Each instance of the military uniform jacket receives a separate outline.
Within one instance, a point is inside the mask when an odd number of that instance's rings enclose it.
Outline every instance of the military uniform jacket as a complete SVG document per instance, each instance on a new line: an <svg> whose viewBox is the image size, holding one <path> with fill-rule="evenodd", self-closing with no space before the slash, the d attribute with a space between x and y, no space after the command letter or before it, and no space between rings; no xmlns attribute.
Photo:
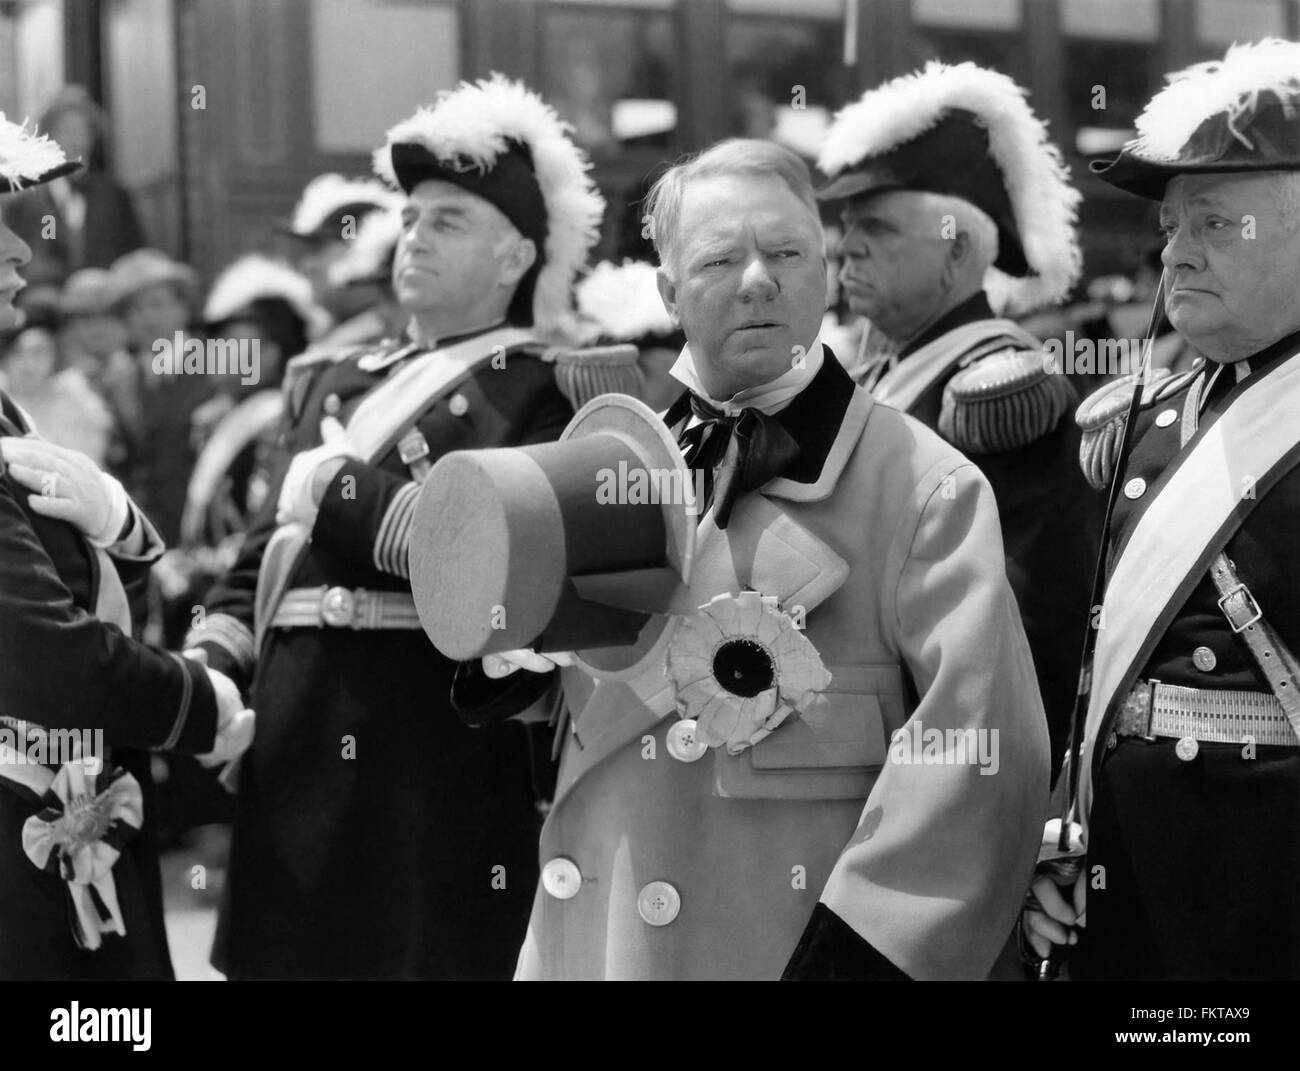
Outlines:
<svg viewBox="0 0 1300 1071"><path fill-rule="evenodd" d="M1085 619L1102 514L1077 465L1080 434L1070 416L1079 401L1066 375L1043 374L1042 348L1029 350L1022 339L1001 337L983 292L949 313L902 353L900 369L922 349L952 349L923 390L902 404L888 391L889 374L873 389L885 404L895 405L940 434L977 464L994 490L1006 554L1006 567L1028 637L1048 719L1054 770L1063 756L1077 683L1082 641L1077 629L1067 624ZM991 321L982 339L957 341L959 334L983 321ZM1020 367L1008 372L1006 358L1019 355Z"/></svg>
<svg viewBox="0 0 1300 1071"><path fill-rule="evenodd" d="M1080 946L1080 968L1095 977L1300 977L1300 917L1294 893L1300 874L1300 854L1293 850L1300 828L1300 750L1203 741L1188 762L1177 758L1174 738L1118 737L1113 730L1120 701L1134 679L1212 690L1270 691L1245 641L1234 633L1218 605L1219 594L1206 570L1220 545L1280 638L1294 652L1300 649L1300 571L1296 566L1296 537L1300 530L1300 448L1293 446L1268 475L1246 456L1266 430L1294 429L1300 407L1299 333L1248 359L1249 373L1240 383L1227 365L1203 399L1199 436L1220 435L1207 458L1180 444L1188 397L1217 367L1204 364L1150 387L1138 417L1112 525L1111 574L1126 591L1109 584L1082 761L1079 809L1087 828L1089 863L1106 867L1106 890L1089 892L1087 939ZM1175 568L1167 598L1148 597L1142 586L1166 569L1174 552L1193 564ZM1222 431L1248 391L1258 388L1255 417L1229 434ZM1113 459L1093 456L1108 443L1086 437L1084 454L1104 476L1113 471ZM1109 671L1102 640L1127 653ZM1221 496L1234 503L1225 518L1211 504ZM1170 554L1153 548L1152 533L1178 549ZM1138 613L1125 609L1124 594L1136 598Z"/></svg>
<svg viewBox="0 0 1300 1071"><path fill-rule="evenodd" d="M523 930L536 871L537 817L527 734L517 723L473 731L447 710L454 665L432 647L422 630L358 630L331 627L271 629L254 660L253 612L257 575L270 534L283 471L294 452L320 444L320 418L330 412L345 424L366 393L407 362L438 358L403 341L379 347L296 358L286 380L287 420L283 452L262 515L253 523L234 568L208 597L205 624L187 639L251 689L250 704L258 714L257 739L241 765L232 861L213 962L232 977L508 977ZM290 574L287 587L409 592L407 546L418 485L394 448L374 464L349 459L327 490L308 543ZM526 348L503 350L504 367L484 364L453 391L432 400L413 422L428 443L430 462L450 450L525 444L555 439L572 415L548 365ZM493 350L495 331L481 336L485 354Z"/></svg>
<svg viewBox="0 0 1300 1071"><path fill-rule="evenodd" d="M73 526L37 515L28 506L28 490L13 481L0 464L0 716L31 722L51 730L101 730L113 764L120 765L140 783L144 801L144 823L112 870L127 935L109 935L95 952L77 949L69 925L67 891L61 877L38 870L24 853L21 840L24 823L42 809L37 797L0 777L0 978L172 978L164 929L154 827L156 822L148 750L170 750L198 754L211 750L215 738L216 704L206 673L196 663L138 644L116 626L94 617L103 561ZM135 559L114 555L112 563L125 582L140 578L162 547L156 543ZM0 434L19 435L28 432L23 416L0 394ZM132 525L152 530L133 506Z"/></svg>
<svg viewBox="0 0 1300 1071"><path fill-rule="evenodd" d="M975 979L987 975L1010 932L1034 859L1049 782L1046 731L1027 644L1007 581L993 495L980 471L931 432L855 387L830 352L810 385L777 417L802 445L796 468L738 501L725 532L704 515L690 589L700 602L748 586L805 610L806 632L833 678L817 716L787 719L773 734L734 758L719 748L688 759L669 735L678 718L663 664L655 663L630 682L592 681L576 669L564 671L571 726L564 741L556 797L541 836L542 877L516 976L523 979L777 979L789 965L799 976L835 976L844 962L870 962L873 975ZM998 741L998 772L984 775L974 761L924 764L919 759L925 731L971 729Z"/></svg>

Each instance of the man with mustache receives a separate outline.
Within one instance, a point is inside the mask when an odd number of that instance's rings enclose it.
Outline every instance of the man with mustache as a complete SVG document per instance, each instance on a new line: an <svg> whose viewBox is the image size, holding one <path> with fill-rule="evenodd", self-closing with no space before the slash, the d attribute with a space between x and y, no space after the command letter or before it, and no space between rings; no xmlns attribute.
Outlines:
<svg viewBox="0 0 1300 1071"><path fill-rule="evenodd" d="M171 979L157 854L155 802L149 751L205 754L208 765L236 758L252 738L253 718L226 675L134 641L125 586L141 579L164 548L156 530L115 481L82 454L43 442L21 410L0 391L0 979ZM58 145L0 117L0 173L8 184L0 206L13 194L78 170ZM31 250L9 227L0 222L0 329L15 324L14 296L25 285L18 271L31 260Z"/></svg>
<svg viewBox="0 0 1300 1071"><path fill-rule="evenodd" d="M1109 570L1082 744L1075 815L1082 828L1087 862L1073 888L1060 889L1045 875L1032 886L1041 908L1026 912L1026 934L1038 956L1075 941L1069 969L1076 978L1300 978L1300 905L1297 901L1300 818L1300 597L1295 542L1300 526L1300 160L1300 44L1273 39L1231 48L1225 58L1177 72L1136 121L1138 137L1098 170L1105 182L1160 204L1166 312L1175 329L1206 359L1189 371L1146 384L1129 454L1119 457L1119 436L1135 388L1132 377L1089 398L1080 411L1086 467L1099 487L1118 480Z"/></svg>
<svg viewBox="0 0 1300 1071"><path fill-rule="evenodd" d="M1080 434L1069 417L1079 401L1062 369L1047 367L1042 344L1012 321L993 314L986 286L1019 314L1066 297L1082 266L1073 220L1079 199L1061 159L1018 85L1004 75L969 63L951 66L933 62L921 72L888 81L836 115L818 164L832 179L817 195L823 200L843 201L842 285L851 310L870 319L872 339L887 335L892 353L867 368L864 384L879 401L909 414L945 438L978 465L995 492L1009 576L1030 643L1050 731L1054 771L1059 764L1078 681L1080 638L1059 625L1086 612L1098 522L1076 461Z"/></svg>
<svg viewBox="0 0 1300 1071"><path fill-rule="evenodd" d="M516 977L530 979L985 978L1010 935L1017 905L1016 876L1029 872L1048 786L1046 733L1028 648L1005 575L994 497L977 468L918 423L876 402L852 381L818 335L826 305L824 240L806 165L786 149L761 141L731 140L677 165L658 181L649 199L663 303L688 340L672 372L686 390L663 417L708 489L690 589L691 604L762 597L804 619L804 634L832 677L815 714L791 716L769 732L743 722L719 739L706 712L674 697L662 657L626 681L592 680L575 665L563 674L568 713L556 797L541 836L542 875ZM930 727L997 739L1001 764L993 776L953 756L914 764L902 742ZM545 672L555 660L528 652L484 658L483 680L458 679L458 697L470 716L511 713L508 694L492 698L489 685L518 666ZM723 675L708 703L720 722L740 708Z"/></svg>
<svg viewBox="0 0 1300 1071"><path fill-rule="evenodd" d="M407 554L414 501L433 461L452 448L504 446L553 440L572 415L550 365L540 359L539 337L557 330L569 312L571 279L596 237L604 205L554 110L522 85L497 76L444 95L394 128L375 158L376 172L406 195L392 284L411 321L407 337L363 349L310 351L289 364L283 465L272 478L268 510L253 525L233 570L207 599L206 613L187 643L234 677L267 712L263 737L241 765L230 874L213 960L231 978L490 978L508 975L524 927L536 866L537 801L529 729L516 723L475 732L444 712L454 665L428 648L410 596Z"/></svg>

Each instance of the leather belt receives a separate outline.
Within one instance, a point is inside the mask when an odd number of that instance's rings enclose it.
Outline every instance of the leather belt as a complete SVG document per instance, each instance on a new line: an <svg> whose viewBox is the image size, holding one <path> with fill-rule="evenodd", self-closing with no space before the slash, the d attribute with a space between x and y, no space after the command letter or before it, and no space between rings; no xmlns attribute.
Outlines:
<svg viewBox="0 0 1300 1071"><path fill-rule="evenodd" d="M321 586L314 588L290 589L284 593L271 622L271 628L327 627L360 630L381 630L418 629L422 627L410 592L392 591L377 591Z"/></svg>
<svg viewBox="0 0 1300 1071"><path fill-rule="evenodd" d="M1243 744L1249 739L1261 746L1296 747L1300 745L1279 700L1271 693L1245 690L1217 690L1171 685L1151 680L1138 682L1123 702L1114 730L1116 736L1139 736L1149 740L1160 737L1191 738L1201 742Z"/></svg>

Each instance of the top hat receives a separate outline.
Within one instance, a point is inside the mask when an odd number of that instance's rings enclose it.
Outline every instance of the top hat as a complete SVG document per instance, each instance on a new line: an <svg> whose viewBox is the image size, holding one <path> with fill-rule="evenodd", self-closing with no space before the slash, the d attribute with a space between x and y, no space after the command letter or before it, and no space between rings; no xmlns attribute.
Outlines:
<svg viewBox="0 0 1300 1071"><path fill-rule="evenodd" d="M604 395L580 409L557 442L514 448L455 451L440 459L426 478L416 505L411 534L410 569L412 590L421 622L435 646L450 659L467 660L518 648L575 652L579 664L598 677L626 679L634 675L667 644L674 614L685 607L698 517L689 467L664 423L645 404L624 395Z"/></svg>
<svg viewBox="0 0 1300 1071"><path fill-rule="evenodd" d="M1170 84L1153 98L1136 122L1138 137L1126 145L1114 160L1093 162L1091 169L1110 185L1149 199L1161 200L1168 182L1179 174L1239 173L1300 170L1300 43L1268 38L1258 43L1232 46L1222 60L1198 64L1170 75Z"/></svg>

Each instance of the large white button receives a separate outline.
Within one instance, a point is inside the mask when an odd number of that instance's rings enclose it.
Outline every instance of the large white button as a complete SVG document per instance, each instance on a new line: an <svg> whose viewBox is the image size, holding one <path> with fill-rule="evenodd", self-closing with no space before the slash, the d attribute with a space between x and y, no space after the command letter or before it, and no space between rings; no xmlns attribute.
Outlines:
<svg viewBox="0 0 1300 1071"><path fill-rule="evenodd" d="M1146 481L1140 477L1134 477L1125 484L1124 491L1125 496L1132 500L1140 498L1144 493L1147 487Z"/></svg>
<svg viewBox="0 0 1300 1071"><path fill-rule="evenodd" d="M542 868L541 879L543 887L548 894L560 900L566 900L576 896L580 889L582 878L581 871L574 861L566 857L557 857L548 861Z"/></svg>
<svg viewBox="0 0 1300 1071"><path fill-rule="evenodd" d="M1194 760L1199 750L1199 743L1195 737L1188 736L1179 739L1175 747L1175 751L1178 758L1183 761L1189 761Z"/></svg>
<svg viewBox="0 0 1300 1071"><path fill-rule="evenodd" d="M693 719L684 719L676 722L667 730L666 743L670 755L677 760L687 763L695 762L707 753L709 747L697 736L697 722Z"/></svg>
<svg viewBox="0 0 1300 1071"><path fill-rule="evenodd" d="M469 403L467 398L461 393L456 393L450 399L448 405L449 411L455 416L463 416L469 411Z"/></svg>
<svg viewBox="0 0 1300 1071"><path fill-rule="evenodd" d="M681 904L680 895L672 884L662 881L653 881L643 887L638 895L637 906L641 918L648 924L654 926L666 926L675 920L679 913Z"/></svg>
<svg viewBox="0 0 1300 1071"><path fill-rule="evenodd" d="M1158 414L1155 420L1157 426L1163 428L1169 426L1177 419L1178 415L1176 409L1166 409Z"/></svg>

